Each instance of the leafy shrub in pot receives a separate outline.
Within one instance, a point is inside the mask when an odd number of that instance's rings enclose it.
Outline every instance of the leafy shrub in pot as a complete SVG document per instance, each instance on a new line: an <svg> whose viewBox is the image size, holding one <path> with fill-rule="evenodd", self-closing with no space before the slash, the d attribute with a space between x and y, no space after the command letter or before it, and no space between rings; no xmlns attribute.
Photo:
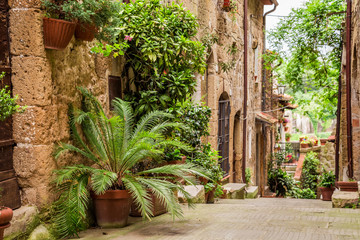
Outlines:
<svg viewBox="0 0 360 240"><path fill-rule="evenodd" d="M332 171L327 172L324 168L323 170L323 173L320 175L319 180L320 180L319 184L319 188L321 192L323 201L331 201L331 198L335 188L335 176Z"/></svg>

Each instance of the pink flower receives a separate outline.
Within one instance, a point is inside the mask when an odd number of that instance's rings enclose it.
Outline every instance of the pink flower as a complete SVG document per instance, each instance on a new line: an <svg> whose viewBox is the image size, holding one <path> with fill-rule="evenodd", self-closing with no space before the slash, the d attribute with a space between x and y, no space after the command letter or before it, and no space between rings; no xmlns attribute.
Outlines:
<svg viewBox="0 0 360 240"><path fill-rule="evenodd" d="M124 39L126 41L131 41L133 38L128 35L126 35Z"/></svg>

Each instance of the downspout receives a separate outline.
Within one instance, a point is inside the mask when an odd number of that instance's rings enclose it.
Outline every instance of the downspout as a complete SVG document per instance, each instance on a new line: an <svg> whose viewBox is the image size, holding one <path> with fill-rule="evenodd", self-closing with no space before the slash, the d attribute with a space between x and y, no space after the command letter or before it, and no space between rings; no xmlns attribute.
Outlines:
<svg viewBox="0 0 360 240"><path fill-rule="evenodd" d="M340 73L338 87L338 96L337 115L336 138L335 145L336 143L335 149L336 147L335 154L335 175L336 181L339 181L339 160L340 142L340 130L341 112L341 104L342 90L342 86L341 71Z"/></svg>
<svg viewBox="0 0 360 240"><path fill-rule="evenodd" d="M245 184L245 174L247 151L246 153L247 141L247 96L248 88L247 90L248 71L247 67L248 61L248 0L244 0L244 86L243 90L244 94L243 111L243 154L242 159L243 157L242 170L242 180Z"/></svg>
<svg viewBox="0 0 360 240"><path fill-rule="evenodd" d="M352 126L351 122L352 122L351 99L351 19L352 15L351 10L352 4L351 0L347 0L347 4L346 25L346 98L347 120L347 140L348 162L348 176L349 178L353 178L353 157L352 130Z"/></svg>

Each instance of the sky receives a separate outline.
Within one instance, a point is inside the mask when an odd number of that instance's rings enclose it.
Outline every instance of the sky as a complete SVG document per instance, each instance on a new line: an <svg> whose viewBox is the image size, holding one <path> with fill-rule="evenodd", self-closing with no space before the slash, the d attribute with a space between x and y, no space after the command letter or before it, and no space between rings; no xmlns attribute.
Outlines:
<svg viewBox="0 0 360 240"><path fill-rule="evenodd" d="M275 16L287 16L290 12L292 8L297 8L302 6L306 1L307 0L277 0L279 4L275 12L270 13L267 17L266 24L266 29L269 30L275 27L278 22L281 18ZM265 13L273 9L275 7L272 5L270 6L265 6L264 13Z"/></svg>

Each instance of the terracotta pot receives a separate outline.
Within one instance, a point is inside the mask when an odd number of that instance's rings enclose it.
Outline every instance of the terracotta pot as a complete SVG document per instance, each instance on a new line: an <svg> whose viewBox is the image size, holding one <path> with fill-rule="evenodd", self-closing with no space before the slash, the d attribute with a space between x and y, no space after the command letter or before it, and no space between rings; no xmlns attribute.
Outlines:
<svg viewBox="0 0 360 240"><path fill-rule="evenodd" d="M292 138L289 137L285 139L287 140L285 141L290 142L290 139Z"/></svg>
<svg viewBox="0 0 360 240"><path fill-rule="evenodd" d="M336 185L340 190L340 191L357 192L358 190L358 184L355 180L355 182L350 182L338 181L337 183L336 181Z"/></svg>
<svg viewBox="0 0 360 240"><path fill-rule="evenodd" d="M3 240L4 236L4 232L6 228L10 227L10 223L9 223L5 225L0 225L0 240Z"/></svg>
<svg viewBox="0 0 360 240"><path fill-rule="evenodd" d="M97 29L95 25L96 24L90 23L92 24L86 23L78 23L76 26L75 33L75 37L78 39L85 41L92 41L95 37L96 32L97 34Z"/></svg>
<svg viewBox="0 0 360 240"><path fill-rule="evenodd" d="M13 210L11 208L5 207L0 207L0 225L3 225L8 224L11 220L13 216Z"/></svg>
<svg viewBox="0 0 360 240"><path fill-rule="evenodd" d="M210 191L205 194L206 203L211 204L215 202L215 196L214 198L215 193L215 189L214 189Z"/></svg>
<svg viewBox="0 0 360 240"><path fill-rule="evenodd" d="M223 7L224 10L226 11L230 11L231 7L230 2L231 4L230 0L224 0Z"/></svg>
<svg viewBox="0 0 360 240"><path fill-rule="evenodd" d="M166 207L162 204L160 199L155 195L153 193L149 193L151 197L152 209L152 216L158 216L167 212L167 211ZM138 207L134 201L133 201L131 205L131 207L130 216L137 217L141 217L141 213L138 209Z"/></svg>
<svg viewBox="0 0 360 240"><path fill-rule="evenodd" d="M320 139L320 142L322 146L325 145L328 140L326 139Z"/></svg>
<svg viewBox="0 0 360 240"><path fill-rule="evenodd" d="M309 144L305 143L301 143L301 148L309 148Z"/></svg>
<svg viewBox="0 0 360 240"><path fill-rule="evenodd" d="M93 202L94 200L95 213L97 224L101 227L106 228L123 227L127 225L128 217L130 212L131 202L131 197L130 193L126 190L107 190L103 195L98 195L92 194Z"/></svg>
<svg viewBox="0 0 360 240"><path fill-rule="evenodd" d="M332 196L335 189L334 187L319 187L319 188L321 192L323 202L324 201L330 201L332 200Z"/></svg>
<svg viewBox="0 0 360 240"><path fill-rule="evenodd" d="M284 127L285 132L286 132L290 129L288 127Z"/></svg>
<svg viewBox="0 0 360 240"><path fill-rule="evenodd" d="M283 126L286 127L288 123L287 122L283 122Z"/></svg>
<svg viewBox="0 0 360 240"><path fill-rule="evenodd" d="M45 48L50 49L61 50L65 48L67 46L71 39L74 34L74 33L76 27L76 23L58 19L48 18L43 18L44 41L44 44Z"/></svg>

